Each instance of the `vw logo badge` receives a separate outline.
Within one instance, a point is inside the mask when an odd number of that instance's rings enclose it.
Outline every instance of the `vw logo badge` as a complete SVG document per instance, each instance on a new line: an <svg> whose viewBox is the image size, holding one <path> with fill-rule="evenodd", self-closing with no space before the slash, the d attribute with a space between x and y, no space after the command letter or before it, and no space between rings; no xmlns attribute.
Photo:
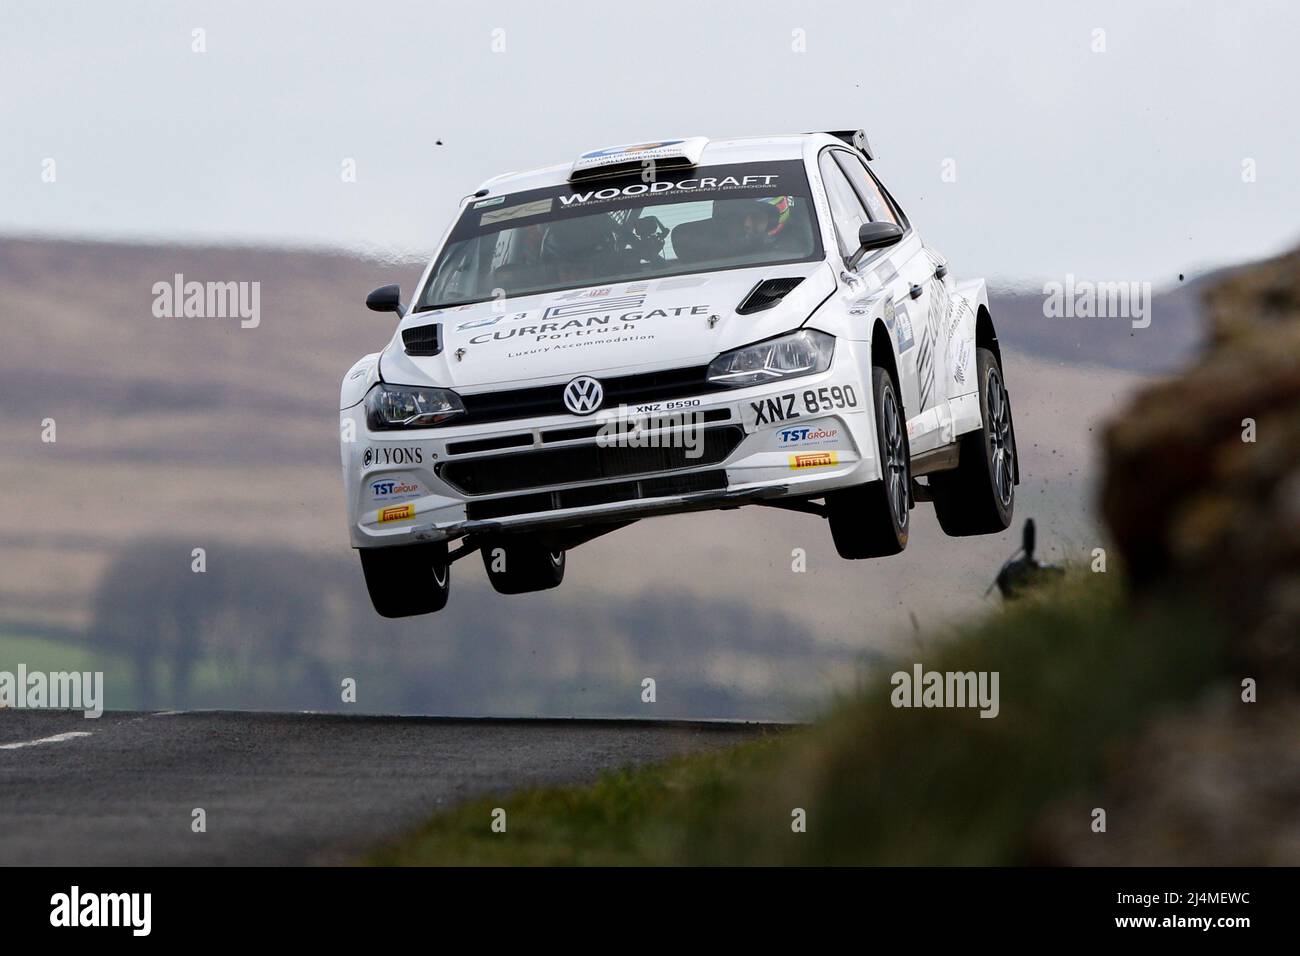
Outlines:
<svg viewBox="0 0 1300 956"><path fill-rule="evenodd" d="M563 400L566 407L576 415L588 415L594 412L601 406L603 399L603 388L600 382L594 378L587 376L580 376L570 381L565 387L563 394Z"/></svg>

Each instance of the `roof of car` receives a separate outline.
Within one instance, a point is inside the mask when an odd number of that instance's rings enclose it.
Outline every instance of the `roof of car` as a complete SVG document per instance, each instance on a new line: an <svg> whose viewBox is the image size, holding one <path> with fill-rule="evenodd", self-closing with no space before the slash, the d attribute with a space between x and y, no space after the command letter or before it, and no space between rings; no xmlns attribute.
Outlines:
<svg viewBox="0 0 1300 956"><path fill-rule="evenodd" d="M782 135L709 140L704 147L699 166L765 160L780 160L797 159L802 156L804 147L810 138L823 139L828 143L835 142L835 138L827 134L789 134ZM565 162L532 170L502 174L485 181L481 188L498 195L563 184L568 181L574 162L572 158Z"/></svg>

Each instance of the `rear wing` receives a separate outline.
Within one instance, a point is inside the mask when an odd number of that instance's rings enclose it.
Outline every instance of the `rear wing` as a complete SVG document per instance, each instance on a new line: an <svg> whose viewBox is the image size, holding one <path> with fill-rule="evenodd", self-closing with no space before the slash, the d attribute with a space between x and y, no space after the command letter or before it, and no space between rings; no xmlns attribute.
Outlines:
<svg viewBox="0 0 1300 956"><path fill-rule="evenodd" d="M874 155L864 131L860 129L856 130L845 130L823 131L828 135L835 137L860 152L869 161L874 159Z"/></svg>

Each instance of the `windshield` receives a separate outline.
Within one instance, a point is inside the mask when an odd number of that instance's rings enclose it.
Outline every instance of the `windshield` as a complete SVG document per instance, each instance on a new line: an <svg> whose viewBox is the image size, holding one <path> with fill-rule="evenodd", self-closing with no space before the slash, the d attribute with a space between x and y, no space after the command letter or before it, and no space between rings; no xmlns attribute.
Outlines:
<svg viewBox="0 0 1300 956"><path fill-rule="evenodd" d="M822 255L803 164L799 161L723 165L670 171L646 183L636 176L555 186L471 202L453 230L416 305L416 311L613 282L820 259Z"/></svg>

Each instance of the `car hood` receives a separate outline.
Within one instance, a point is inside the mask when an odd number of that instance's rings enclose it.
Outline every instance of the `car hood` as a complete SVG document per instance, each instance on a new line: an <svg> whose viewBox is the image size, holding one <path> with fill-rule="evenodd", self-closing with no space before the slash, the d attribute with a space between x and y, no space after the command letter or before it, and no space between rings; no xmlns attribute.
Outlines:
<svg viewBox="0 0 1300 956"><path fill-rule="evenodd" d="M398 332L382 354L380 372L384 380L394 384L431 385L470 389L538 384L580 374L625 374L708 363L719 353L799 327L835 288L834 273L825 262L750 268L582 288L410 314L398 325ZM741 315L735 310L761 281L795 276L804 280L772 308ZM421 356L407 355L401 333L438 323L440 354Z"/></svg>

